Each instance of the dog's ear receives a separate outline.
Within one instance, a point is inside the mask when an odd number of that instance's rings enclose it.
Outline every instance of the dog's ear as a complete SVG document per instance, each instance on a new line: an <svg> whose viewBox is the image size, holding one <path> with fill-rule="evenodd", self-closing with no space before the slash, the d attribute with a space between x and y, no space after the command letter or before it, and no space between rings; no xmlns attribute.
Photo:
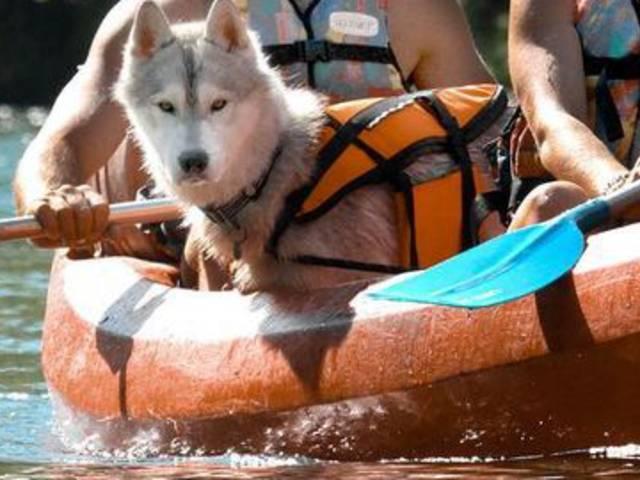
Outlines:
<svg viewBox="0 0 640 480"><path fill-rule="evenodd" d="M231 0L215 0L209 11L205 25L205 38L209 41L228 51L246 49L250 43L245 24L238 9Z"/></svg>
<svg viewBox="0 0 640 480"><path fill-rule="evenodd" d="M167 19L161 8L154 2L150 0L145 0L140 6L135 17L128 44L128 51L138 58L146 59L151 57L164 46L173 41L174 37Z"/></svg>

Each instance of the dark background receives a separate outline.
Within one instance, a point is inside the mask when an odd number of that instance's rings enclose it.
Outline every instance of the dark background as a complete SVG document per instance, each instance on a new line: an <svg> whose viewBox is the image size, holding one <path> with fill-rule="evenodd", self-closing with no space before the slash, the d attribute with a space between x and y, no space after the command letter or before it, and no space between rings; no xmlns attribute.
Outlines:
<svg viewBox="0 0 640 480"><path fill-rule="evenodd" d="M91 39L102 18L116 1L112 0L0 0L0 58L2 62L0 69L0 103L19 105L50 105L58 92L74 73L77 66L83 62ZM507 82L505 62L506 48L506 33L508 0L462 0L469 17L480 50L501 81Z"/></svg>

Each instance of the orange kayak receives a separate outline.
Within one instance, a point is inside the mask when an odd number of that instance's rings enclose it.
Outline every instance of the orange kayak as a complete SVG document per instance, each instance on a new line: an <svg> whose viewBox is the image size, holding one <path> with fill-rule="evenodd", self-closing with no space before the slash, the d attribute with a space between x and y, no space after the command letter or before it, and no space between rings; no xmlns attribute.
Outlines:
<svg viewBox="0 0 640 480"><path fill-rule="evenodd" d="M572 275L536 295L503 306L475 311L373 300L361 292L366 285L352 284L305 294L265 293L243 296L233 292L195 292L174 287L175 273L170 267L121 257L76 261L59 258L53 264L43 338L43 371L56 402L90 434L99 434L105 446L118 447L137 434L153 428L159 452L179 442L208 453L229 451L279 453L344 460L469 456L506 457L555 453L640 441L640 420L636 416L640 387L640 224L590 236L586 253Z"/></svg>

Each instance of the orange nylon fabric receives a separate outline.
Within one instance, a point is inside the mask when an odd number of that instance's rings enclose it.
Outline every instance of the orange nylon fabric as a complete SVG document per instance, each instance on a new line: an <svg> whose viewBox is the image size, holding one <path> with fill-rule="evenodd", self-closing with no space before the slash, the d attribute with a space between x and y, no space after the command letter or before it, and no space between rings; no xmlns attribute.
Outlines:
<svg viewBox="0 0 640 480"><path fill-rule="evenodd" d="M415 208L417 213L414 219L419 268L424 268L433 265L453 256L462 250L462 199L461 195L462 185L462 176L459 171L455 171L450 174L415 186L412 191ZM402 194L398 194L397 202L398 206L398 225L402 248L401 253L402 264L406 269L411 267L410 245L411 247L410 228L405 206L400 209L403 198ZM491 190L483 180L479 170L474 165L474 176L477 192L483 193Z"/></svg>
<svg viewBox="0 0 640 480"><path fill-rule="evenodd" d="M323 181L318 184L309 198L304 204L301 209L301 214L305 214L319 207L337 193L338 189L345 186L344 179L355 179L360 177L376 167L376 163L372 161L370 157L357 147L353 146L349 146L345 151L342 158L348 158L348 161L336 162L330 167L323 177Z"/></svg>
<svg viewBox="0 0 640 480"><path fill-rule="evenodd" d="M418 265L422 268L428 267L454 255L462 250L462 198L460 193L462 188L460 171L457 171L449 175L414 187L413 192L414 205L419 213L415 215L416 244L418 245ZM403 250L402 262L407 269L411 266L410 258ZM408 254L410 242L406 242L404 249ZM406 217L402 221L408 230L408 222Z"/></svg>
<svg viewBox="0 0 640 480"><path fill-rule="evenodd" d="M481 84L455 88L443 89L436 92L436 96L448 107L449 111L457 120L460 126L465 126L474 118L479 114L481 110L485 107L495 95L499 87L494 84Z"/></svg>
<svg viewBox="0 0 640 480"><path fill-rule="evenodd" d="M446 137L446 132L433 116L417 103L413 102L397 112L391 114L373 128L366 130L360 135L360 139L387 158L394 156L410 145L426 138Z"/></svg>

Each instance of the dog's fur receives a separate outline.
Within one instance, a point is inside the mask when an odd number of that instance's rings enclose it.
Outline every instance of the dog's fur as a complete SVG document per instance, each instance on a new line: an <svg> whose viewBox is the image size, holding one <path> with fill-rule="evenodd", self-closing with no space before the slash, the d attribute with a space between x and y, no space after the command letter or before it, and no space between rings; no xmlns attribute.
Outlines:
<svg viewBox="0 0 640 480"><path fill-rule="evenodd" d="M239 261L233 258L233 234L208 220L198 208L190 208L188 217L191 228L189 246L196 245L206 259L202 267L226 273L229 282L243 291L278 288L310 289L358 279L372 277L370 273L304 265L275 259L265 252L265 245L284 206L287 195L307 182L314 167L316 143L322 123L324 105L320 96L308 90L287 88L276 71L268 66L254 35L248 30L231 0L216 0L204 24L169 25L163 13L153 2L145 1L138 11L125 52L124 66L115 91L116 97L125 108L145 158L145 165L161 191L177 197L188 207L224 204L255 183L266 170L278 145L283 148L261 196L242 211L237 220L247 232ZM400 263L396 228L395 207L392 191L387 186L371 186L349 195L339 206L308 226L292 225L281 239L278 253L284 260L303 254L392 265ZM202 149L209 157L208 167L200 175L186 175L179 165L181 153ZM211 112L210 106L219 98L228 102L221 111ZM159 102L169 102L175 106L175 113L166 113L158 107Z"/></svg>

